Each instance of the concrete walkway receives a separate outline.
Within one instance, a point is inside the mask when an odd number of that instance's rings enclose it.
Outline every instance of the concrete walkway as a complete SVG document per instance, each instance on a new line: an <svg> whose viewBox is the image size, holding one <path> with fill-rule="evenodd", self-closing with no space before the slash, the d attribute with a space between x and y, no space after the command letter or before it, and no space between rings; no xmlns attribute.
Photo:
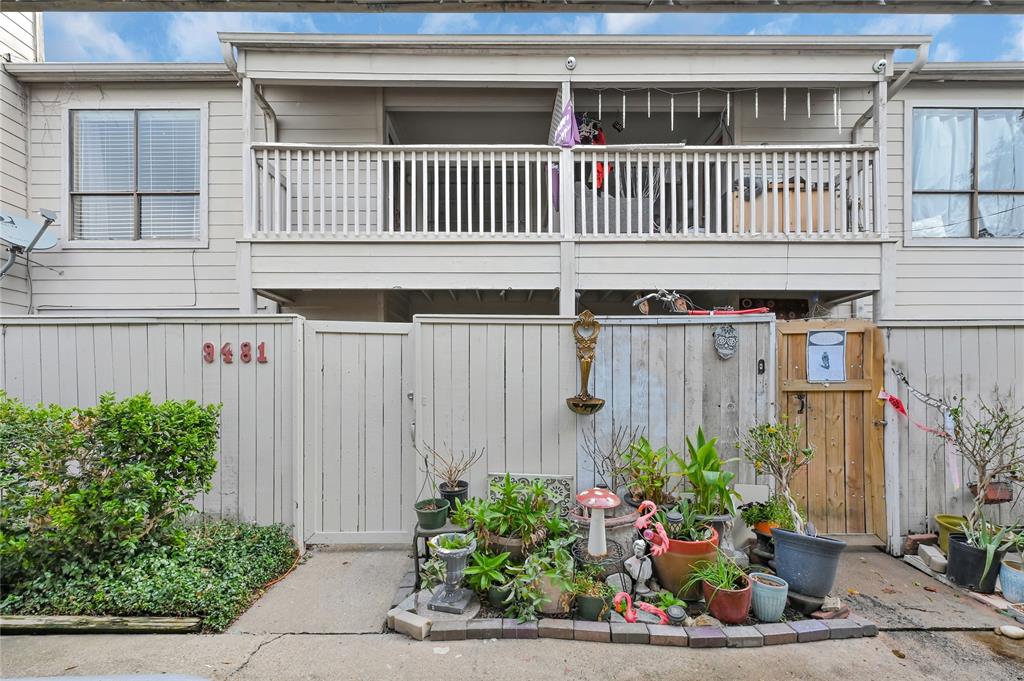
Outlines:
<svg viewBox="0 0 1024 681"><path fill-rule="evenodd" d="M338 634L381 633L396 590L402 578L413 567L409 549L399 550L392 546L377 549L359 550L317 550L308 552L305 561L287 578L273 587L229 628L228 634L277 634L281 633Z"/></svg>
<svg viewBox="0 0 1024 681"><path fill-rule="evenodd" d="M838 678L905 679L992 679L1024 681L1024 644L996 637L990 627L1008 620L894 559L874 551L848 553L844 557L836 589L861 614L878 621L881 631L877 638L746 649L702 650L585 643L558 640L417 642L396 634L380 633L394 593L411 562L405 551L389 550L316 551L290 577L273 588L223 635L69 636L4 637L0 649L0 673L3 677L161 673L194 675L202 678L263 681L485 678L489 681L520 681L533 678L608 681L715 679L797 679L834 681Z"/></svg>

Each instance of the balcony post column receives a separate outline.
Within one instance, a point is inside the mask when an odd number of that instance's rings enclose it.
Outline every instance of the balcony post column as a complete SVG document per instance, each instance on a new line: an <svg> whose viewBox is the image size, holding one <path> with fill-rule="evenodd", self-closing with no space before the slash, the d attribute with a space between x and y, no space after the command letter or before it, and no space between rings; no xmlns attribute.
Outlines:
<svg viewBox="0 0 1024 681"><path fill-rule="evenodd" d="M884 72L875 85L873 106L874 110L873 127L875 144L877 148L874 166L874 201L875 229L878 235L883 238L888 236L888 154L888 132L887 117L888 85ZM882 242L881 247L882 255L880 264L881 270L880 287L873 297L872 313L875 322L891 318L894 312L895 282L895 244Z"/></svg>
<svg viewBox="0 0 1024 681"><path fill-rule="evenodd" d="M254 215L255 191L252 144L254 135L253 116L254 93L252 79L244 76L241 81L242 153L242 213L244 238L252 238L254 231ZM239 288L239 313L244 314L254 314L256 310L256 296L252 286L251 259L251 243L236 243L236 278Z"/></svg>
<svg viewBox="0 0 1024 681"><path fill-rule="evenodd" d="M559 315L575 317L576 313L576 253L575 224L574 169L572 149L562 148L559 157L559 184L560 198L559 203L561 234L560 251ZM561 95L560 102L564 109L564 103L571 99L571 86L569 82L563 82L561 86Z"/></svg>

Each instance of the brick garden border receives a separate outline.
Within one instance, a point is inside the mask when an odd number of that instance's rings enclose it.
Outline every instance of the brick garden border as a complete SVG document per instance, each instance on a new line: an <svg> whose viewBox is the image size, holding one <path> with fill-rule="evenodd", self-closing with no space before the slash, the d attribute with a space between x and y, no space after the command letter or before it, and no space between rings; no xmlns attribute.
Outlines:
<svg viewBox="0 0 1024 681"><path fill-rule="evenodd" d="M879 627L871 621L855 616L844 619L821 620L811 619L779 623L767 623L745 626L716 626L686 627L637 623L603 622L563 619L541 619L537 621L521 623L513 619L482 619L433 621L400 606L411 593L411 588L403 585L396 595L392 608L387 615L387 628L419 640L446 641L485 639L534 639L541 638L627 644L638 644L698 648L740 648L877 636Z"/></svg>

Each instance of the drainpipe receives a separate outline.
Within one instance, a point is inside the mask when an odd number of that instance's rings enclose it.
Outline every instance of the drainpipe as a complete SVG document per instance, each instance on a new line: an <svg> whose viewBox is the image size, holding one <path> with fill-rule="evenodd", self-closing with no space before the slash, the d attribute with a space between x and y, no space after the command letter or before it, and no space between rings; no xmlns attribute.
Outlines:
<svg viewBox="0 0 1024 681"><path fill-rule="evenodd" d="M255 100L268 120L267 131L268 142L276 142L277 138L278 124L276 114L271 106L263 95L260 87L256 87L253 91ZM230 73L237 79L240 85L243 77L239 75L238 66L235 56L233 46L227 42L222 42L221 47L222 57L226 66Z"/></svg>
<svg viewBox="0 0 1024 681"><path fill-rule="evenodd" d="M916 49L916 57L910 66L889 86L886 101L889 101L904 88L923 67L927 61L929 50L929 43L922 43ZM870 106L858 119L851 128L851 142L856 143L862 128L874 115L874 106Z"/></svg>

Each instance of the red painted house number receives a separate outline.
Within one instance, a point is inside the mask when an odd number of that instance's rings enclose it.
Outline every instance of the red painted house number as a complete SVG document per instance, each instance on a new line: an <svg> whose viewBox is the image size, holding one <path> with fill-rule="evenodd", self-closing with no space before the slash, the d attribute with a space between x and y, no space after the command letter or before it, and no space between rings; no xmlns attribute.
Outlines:
<svg viewBox="0 0 1024 681"><path fill-rule="evenodd" d="M252 342L245 341L240 344L239 358L241 362L248 364L253 360ZM202 347L203 359L206 363L213 363L216 359L217 353L216 346L211 342L205 342ZM219 351L222 362L226 364L232 364L234 360L234 353L230 342L225 342L221 347ZM266 343L261 341L256 345L256 362L261 364L268 362L268 357L266 353Z"/></svg>

